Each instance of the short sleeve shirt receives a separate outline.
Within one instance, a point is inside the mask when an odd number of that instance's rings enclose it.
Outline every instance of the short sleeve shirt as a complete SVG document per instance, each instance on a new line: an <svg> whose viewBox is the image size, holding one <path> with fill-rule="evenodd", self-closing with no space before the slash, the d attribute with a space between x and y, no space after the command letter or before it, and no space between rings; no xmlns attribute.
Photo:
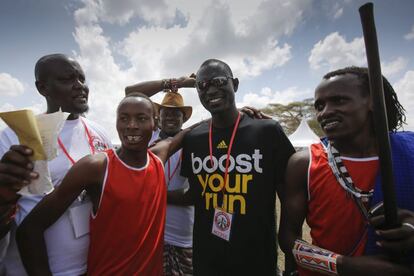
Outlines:
<svg viewBox="0 0 414 276"><path fill-rule="evenodd" d="M256 275L273 275L276 270L277 255L276 244L275 209L276 187L282 184L288 159L294 152L294 149L278 123L272 120L255 120L243 115L238 128L229 158L228 175L228 182L223 192L227 153L233 128L220 129L212 127L212 157L209 148L209 123L203 123L185 136L183 147L183 161L181 173L189 179L190 189L195 205L195 216L193 236L194 247L193 264L195 273L224 271L231 274L238 273L245 275L250 271ZM215 207L220 206L224 198L225 208L228 212L233 214L233 223L230 235L230 242L221 239L211 233Z"/></svg>

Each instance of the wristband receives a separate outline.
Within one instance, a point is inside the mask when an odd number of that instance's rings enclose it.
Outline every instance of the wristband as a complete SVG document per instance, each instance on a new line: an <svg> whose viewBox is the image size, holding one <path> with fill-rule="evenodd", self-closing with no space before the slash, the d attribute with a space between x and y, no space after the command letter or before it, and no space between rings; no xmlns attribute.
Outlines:
<svg viewBox="0 0 414 276"><path fill-rule="evenodd" d="M170 84L171 92L178 92L178 83L177 79L173 78L174 79L170 79Z"/></svg>
<svg viewBox="0 0 414 276"><path fill-rule="evenodd" d="M171 88L170 85L170 80L168 79L164 79L163 78L162 83L163 90L166 90Z"/></svg>
<svg viewBox="0 0 414 276"><path fill-rule="evenodd" d="M340 255L325 249L310 244L302 240L296 239L292 252L298 265L304 268L326 274L331 275L338 275L337 268L337 259Z"/></svg>
<svg viewBox="0 0 414 276"><path fill-rule="evenodd" d="M171 90L171 92L178 92L178 80L174 78L170 79L163 79L162 82L162 86L164 91L169 90Z"/></svg>

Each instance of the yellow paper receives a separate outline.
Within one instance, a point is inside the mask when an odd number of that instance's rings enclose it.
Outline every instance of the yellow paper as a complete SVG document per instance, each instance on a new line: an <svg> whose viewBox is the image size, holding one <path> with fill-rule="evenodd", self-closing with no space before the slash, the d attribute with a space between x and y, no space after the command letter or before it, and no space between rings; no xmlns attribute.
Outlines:
<svg viewBox="0 0 414 276"><path fill-rule="evenodd" d="M31 158L33 161L38 160L46 160L47 158L43 148L42 141L37 124L35 116L31 110L17 110L19 111L4 112L0 113L0 118L15 132L18 137L20 144L25 145L31 148L35 152Z"/></svg>

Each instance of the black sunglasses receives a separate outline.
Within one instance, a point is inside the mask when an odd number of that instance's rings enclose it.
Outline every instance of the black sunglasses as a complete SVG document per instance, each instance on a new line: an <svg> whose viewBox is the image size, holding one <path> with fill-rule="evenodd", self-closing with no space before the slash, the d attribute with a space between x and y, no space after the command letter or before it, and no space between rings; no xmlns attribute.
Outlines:
<svg viewBox="0 0 414 276"><path fill-rule="evenodd" d="M201 91L207 91L211 84L212 85L216 87L221 87L227 85L229 79L232 80L234 79L230 77L216 77L209 80L198 81L197 84L198 89Z"/></svg>

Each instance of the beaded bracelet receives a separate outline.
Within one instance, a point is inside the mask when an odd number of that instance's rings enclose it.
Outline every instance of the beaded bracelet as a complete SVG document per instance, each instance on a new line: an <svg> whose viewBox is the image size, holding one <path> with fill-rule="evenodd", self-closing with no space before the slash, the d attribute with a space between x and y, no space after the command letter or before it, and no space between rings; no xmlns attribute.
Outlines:
<svg viewBox="0 0 414 276"><path fill-rule="evenodd" d="M174 78L170 79L163 79L162 82L162 86L164 91L169 90L171 90L171 92L178 92L178 80Z"/></svg>
<svg viewBox="0 0 414 276"><path fill-rule="evenodd" d="M178 92L178 83L177 79L173 78L174 79L170 79L171 92Z"/></svg>
<svg viewBox="0 0 414 276"><path fill-rule="evenodd" d="M338 275L337 268L337 259L340 255L325 249L310 244L302 240L296 239L292 252L298 265L304 268L330 275Z"/></svg>
<svg viewBox="0 0 414 276"><path fill-rule="evenodd" d="M168 79L163 79L162 82L162 86L164 90L170 89L171 88L170 85L170 80Z"/></svg>

